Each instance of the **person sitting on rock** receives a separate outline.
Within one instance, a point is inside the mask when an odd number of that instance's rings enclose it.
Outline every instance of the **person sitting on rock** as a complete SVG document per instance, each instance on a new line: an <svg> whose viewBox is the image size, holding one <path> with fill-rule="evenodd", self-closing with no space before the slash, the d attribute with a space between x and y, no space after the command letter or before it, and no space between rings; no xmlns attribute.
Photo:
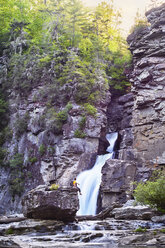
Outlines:
<svg viewBox="0 0 165 248"><path fill-rule="evenodd" d="M78 184L75 177L73 181L73 186L77 188L80 194L81 195L82 195L81 192L80 188L78 187L79 183Z"/></svg>

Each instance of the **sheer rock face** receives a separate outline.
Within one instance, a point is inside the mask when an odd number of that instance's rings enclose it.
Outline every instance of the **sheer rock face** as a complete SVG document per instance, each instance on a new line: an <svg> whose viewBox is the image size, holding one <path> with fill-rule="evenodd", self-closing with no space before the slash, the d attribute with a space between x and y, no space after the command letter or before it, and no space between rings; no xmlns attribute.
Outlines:
<svg viewBox="0 0 165 248"><path fill-rule="evenodd" d="M130 199L133 188L132 182L133 182L135 178L136 168L136 164L132 161L128 161L112 159L108 159L102 169L102 178L101 189L102 207L103 209L107 208L115 203L123 204L124 203L129 199Z"/></svg>
<svg viewBox="0 0 165 248"><path fill-rule="evenodd" d="M131 187L130 182L136 180L147 180L151 174L151 171L157 166L165 166L165 80L165 4L159 8L155 8L145 14L152 25L145 28L141 28L137 30L128 37L128 41L133 57L133 66L132 70L126 72L132 84L131 92L123 96L113 95L108 108L108 127L109 131L119 131L119 136L118 143L116 147L117 152L116 156L120 160L108 160L103 167L102 174L101 194L102 200L102 207L105 208L110 204L117 202L122 203L126 201L129 196L127 192L131 192Z"/></svg>
<svg viewBox="0 0 165 248"><path fill-rule="evenodd" d="M165 165L165 95L165 3L161 7L153 9L146 13L147 18L151 25L144 28L137 29L128 37L128 41L133 57L133 67L131 72L126 72L132 84L132 88L131 93L121 97L114 97L115 106L111 101L108 113L109 119L108 121L110 130L119 130L120 138L119 153L118 155L119 159L130 160L136 161L139 172L138 179L143 170L144 178L145 178L150 174L144 166L152 167L154 166Z"/></svg>
<svg viewBox="0 0 165 248"><path fill-rule="evenodd" d="M164 111L165 103L165 3L160 7L152 10L146 13L147 18L151 25L151 26L144 29L140 32L136 31L128 37L128 42L130 46L130 49L133 55L134 68L130 76L130 79L133 84L132 91L134 95L134 103L131 123L133 136L133 146L135 157L139 161L148 165L165 165L165 124L165 109Z"/></svg>
<svg viewBox="0 0 165 248"><path fill-rule="evenodd" d="M73 188L60 188L56 190L51 191L47 191L46 187L43 185L41 185L36 188L28 192L26 196L22 199L23 211L24 215L29 218L40 219L52 219L65 221L73 221L75 217L77 210L78 212L79 204L77 190Z"/></svg>
<svg viewBox="0 0 165 248"><path fill-rule="evenodd" d="M101 137L105 137L106 131L107 119L106 114L107 106L111 98L108 88L103 98L99 100L96 107L97 111L97 118L89 114L86 114L86 122L81 132L86 134L85 138L77 138L75 135L75 131L80 128L80 122L84 113L81 106L77 104L71 99L72 108L67 112L67 120L63 124L59 133L55 129L55 124L51 122L53 117L53 113L57 113L66 107L60 106L54 106L49 106L53 112L49 119L45 114L48 108L47 105L48 98L44 101L36 100L35 95L44 90L43 86L38 86L32 90L27 97L26 100L12 91L9 97L10 119L9 127L12 131L13 137L4 144L8 152L8 159L13 159L14 154L17 153L23 154L25 171L24 184L24 191L20 193L21 197L30 190L42 184L49 185L50 181L54 181L62 187L64 186L68 187L73 179L82 171L93 166L99 147L99 141ZM10 179L10 171L5 171L4 169L0 169L2 173L0 180L1 189L0 200L0 214L7 214L13 212L22 212L21 200L20 196L15 195L14 200L12 197L9 184L8 183ZM25 123L26 120L26 127L24 131L22 127ZM28 114L28 118L24 120L25 114ZM103 78L100 78L100 82L98 84L102 82Z"/></svg>

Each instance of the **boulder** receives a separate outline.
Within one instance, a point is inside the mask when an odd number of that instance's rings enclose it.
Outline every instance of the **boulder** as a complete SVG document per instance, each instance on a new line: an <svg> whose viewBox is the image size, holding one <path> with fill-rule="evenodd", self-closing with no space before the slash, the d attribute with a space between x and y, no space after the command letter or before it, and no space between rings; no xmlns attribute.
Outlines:
<svg viewBox="0 0 165 248"><path fill-rule="evenodd" d="M118 208L113 209L113 210L111 214L114 215L115 219L136 220L151 220L152 217L156 214L155 211L150 208L145 206L140 206L140 205L138 206L130 206L126 207Z"/></svg>
<svg viewBox="0 0 165 248"><path fill-rule="evenodd" d="M75 219L76 212L78 211L79 205L78 197L76 188L69 187L61 187L56 190L49 190L45 185L41 185L36 188L28 192L25 196L22 201L23 211L24 216L29 218L40 219L48 219L61 220L65 222L72 221Z"/></svg>
<svg viewBox="0 0 165 248"><path fill-rule="evenodd" d="M165 215L160 215L162 216L156 216L152 217L152 219L151 220L156 223L165 223Z"/></svg>

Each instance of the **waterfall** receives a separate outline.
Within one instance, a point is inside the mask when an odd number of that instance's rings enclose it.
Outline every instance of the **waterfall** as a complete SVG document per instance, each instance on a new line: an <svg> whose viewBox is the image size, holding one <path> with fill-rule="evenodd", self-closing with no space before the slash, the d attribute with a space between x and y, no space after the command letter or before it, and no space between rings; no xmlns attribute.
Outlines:
<svg viewBox="0 0 165 248"><path fill-rule="evenodd" d="M84 171L79 174L77 178L77 181L81 190L82 195L79 195L80 208L77 213L77 215L94 215L96 214L97 206L97 201L101 180L101 171L103 166L108 159L113 158L114 151L114 146L118 136L118 133L111 133L106 135L106 139L107 139L110 145L108 147L106 151L109 152L106 154L97 156L97 158L95 164L92 169Z"/></svg>

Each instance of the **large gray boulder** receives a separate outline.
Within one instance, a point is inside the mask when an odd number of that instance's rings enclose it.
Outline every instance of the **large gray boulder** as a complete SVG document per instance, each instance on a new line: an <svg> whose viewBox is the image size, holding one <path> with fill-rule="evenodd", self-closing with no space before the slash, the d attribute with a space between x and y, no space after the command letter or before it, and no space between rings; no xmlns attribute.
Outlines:
<svg viewBox="0 0 165 248"><path fill-rule="evenodd" d="M41 185L36 188L28 192L26 196L24 197L22 201L23 209L23 213L25 217L37 219L50 219L61 220L65 222L72 221L75 219L76 212L78 211L79 205L77 190L76 188L68 187L70 188L62 187L64 188L59 188L56 190L52 190L50 191L45 185Z"/></svg>

